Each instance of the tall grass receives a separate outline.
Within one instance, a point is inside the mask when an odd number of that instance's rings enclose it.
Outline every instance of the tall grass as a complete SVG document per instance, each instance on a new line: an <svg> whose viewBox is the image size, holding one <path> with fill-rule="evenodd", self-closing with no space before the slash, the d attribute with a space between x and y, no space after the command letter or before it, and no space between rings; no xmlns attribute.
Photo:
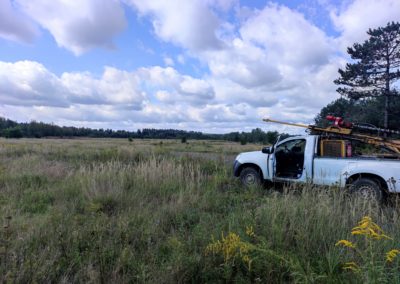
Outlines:
<svg viewBox="0 0 400 284"><path fill-rule="evenodd" d="M205 142L189 142L193 150L188 152L186 144L167 142L162 144L118 141L114 143L102 140L78 141L59 141L28 140L24 142L0 142L0 214L3 225L0 230L0 282L157 282L164 283L187 282L309 282L333 283L342 282L360 283L377 279L381 282L400 283L399 259L389 264L383 257L386 251L400 246L399 209L391 205L384 206L352 198L337 188L289 187L281 190L254 188L245 190L231 175L230 164L225 161L232 158L228 143L220 147L210 144L214 154L204 153ZM376 241L372 255L377 259L367 273L343 270L343 264L352 254L334 245L338 240L353 238L349 233L359 220L368 214L394 240ZM251 244L251 268L238 257L226 261L222 255L207 253L207 247L230 233L237 235L243 243ZM255 235L250 236L246 230L251 227ZM240 150L240 146L233 144L231 149Z"/></svg>

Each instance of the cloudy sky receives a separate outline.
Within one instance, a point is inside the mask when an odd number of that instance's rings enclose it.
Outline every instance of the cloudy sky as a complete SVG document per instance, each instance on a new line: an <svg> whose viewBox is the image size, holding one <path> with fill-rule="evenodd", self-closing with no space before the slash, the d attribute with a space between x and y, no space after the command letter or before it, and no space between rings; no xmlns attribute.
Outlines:
<svg viewBox="0 0 400 284"><path fill-rule="evenodd" d="M310 123L321 108L338 97L332 82L338 75L337 70L349 60L345 49L354 43L366 40L366 29L385 25L389 21L400 21L400 0L282 0L273 2L256 0L96 0L0 0L0 116L19 121L37 120L64 125L133 130L140 128L170 128L220 133L232 131L245 131L258 127L267 130L277 127L260 122L262 118L269 117L286 121Z"/></svg>

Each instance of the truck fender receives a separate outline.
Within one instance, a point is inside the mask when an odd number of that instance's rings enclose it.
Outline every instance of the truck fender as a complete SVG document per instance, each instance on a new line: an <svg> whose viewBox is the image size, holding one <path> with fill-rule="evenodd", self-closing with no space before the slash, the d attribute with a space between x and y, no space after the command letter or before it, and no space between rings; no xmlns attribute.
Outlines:
<svg viewBox="0 0 400 284"><path fill-rule="evenodd" d="M268 154L265 154L260 151L255 151L251 152L248 152L242 153L237 156L235 160L233 169L234 171L234 175L238 177L240 174L241 170L245 167L251 167L255 168L260 171L260 172L262 179L264 179L268 178Z"/></svg>
<svg viewBox="0 0 400 284"><path fill-rule="evenodd" d="M391 188L389 187L387 182L384 177L383 173L381 173L378 171L371 171L371 169L365 170L358 168L350 169L352 168L348 168L343 171L343 172L341 176L341 185L346 186L350 184L356 180L362 178L367 178L373 180L379 184L381 189L385 191L393 191L397 190L395 188Z"/></svg>

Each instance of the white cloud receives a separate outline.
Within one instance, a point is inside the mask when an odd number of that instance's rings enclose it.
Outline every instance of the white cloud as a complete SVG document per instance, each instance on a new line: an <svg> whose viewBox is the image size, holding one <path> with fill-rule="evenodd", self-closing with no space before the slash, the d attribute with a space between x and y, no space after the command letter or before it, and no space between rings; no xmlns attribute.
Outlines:
<svg viewBox="0 0 400 284"><path fill-rule="evenodd" d="M203 80L190 77L191 76L183 76L183 79L179 85L179 88L183 94L191 95L195 95L206 99L213 99L214 95L214 92L212 86L207 82Z"/></svg>
<svg viewBox="0 0 400 284"><path fill-rule="evenodd" d="M4 38L8 40L16 41L21 42L25 42L29 43L33 41L36 36L38 35L38 31L32 22L25 15L21 13L14 7L15 3L12 3L11 0L0 0L0 37Z"/></svg>
<svg viewBox="0 0 400 284"><path fill-rule="evenodd" d="M40 63L31 61L21 61L13 63L0 62L0 113L11 118L24 118L65 123L69 121L71 125L76 125L77 121L91 125L104 121L110 124L131 121L142 123L181 123L187 121L196 121L188 113L188 109L200 109L214 100L214 91L212 87L207 81L181 74L171 67L164 68L160 67L142 68L129 72L111 67L105 67L102 75L98 77L88 72L65 72L60 76L56 76ZM28 110L28 114L21 110Z"/></svg>
<svg viewBox="0 0 400 284"><path fill-rule="evenodd" d="M51 33L58 45L72 51L75 55L79 55L95 47L112 48L114 47L112 39L126 27L126 21L124 11L118 1L114 0L95 0L73 1L55 0L51 1L43 0L16 0L21 7L23 11Z"/></svg>
<svg viewBox="0 0 400 284"><path fill-rule="evenodd" d="M219 20L213 11L207 6L205 2L201 0L185 1L173 0L169 1L159 0L146 1L138 0L123 0L129 5L135 8L140 14L151 17L155 33L162 39L196 51L203 50L221 48L222 42L216 36L216 32L219 26Z"/></svg>
<svg viewBox="0 0 400 284"><path fill-rule="evenodd" d="M337 69L343 63L339 58L334 56L335 49L332 45L333 41L321 30L307 21L303 15L286 7L273 4L269 4L262 10L247 11L245 20L241 24L237 33L232 33L224 38L226 49L201 53L199 56L207 62L211 71L211 81L216 93L216 101L220 103L249 104L254 109L263 109L272 115L290 119L297 116L310 121L325 104L337 98L333 81L336 77Z"/></svg>
<svg viewBox="0 0 400 284"><path fill-rule="evenodd" d="M222 122L226 123L237 122L253 121L258 119L254 115L253 109L247 104L242 103L240 104L232 105L222 104L208 105L203 108L199 109L190 109L190 112L193 118L194 117L199 121L204 123L213 122L221 123Z"/></svg>
<svg viewBox="0 0 400 284"><path fill-rule="evenodd" d="M278 82L282 79L279 70L268 59L268 54L259 48L250 44L248 44L239 39L235 39L232 43L231 49L228 49L215 52L210 52L206 55L208 64L213 75L220 78L228 78L233 81L248 88L257 87L263 85L269 85Z"/></svg>
<svg viewBox="0 0 400 284"><path fill-rule="evenodd" d="M243 86L228 79L214 78L209 80L210 81L215 91L216 101L219 103L234 104L238 104L245 103L250 105L256 108L259 107L271 107L277 104L279 100L279 97L273 93L267 91L262 88L254 88L250 89Z"/></svg>
<svg viewBox="0 0 400 284"><path fill-rule="evenodd" d="M169 66L173 66L175 64L173 59L171 57L165 56L164 56L163 60L165 64L165 65Z"/></svg>
<svg viewBox="0 0 400 284"><path fill-rule="evenodd" d="M106 67L100 79L88 73L63 73L61 77L58 77L45 68L42 64L31 61L21 61L13 63L0 62L0 103L10 105L54 106L61 107L68 107L73 104L123 105L132 109L140 109L142 104L146 97L144 92L138 91L139 79L136 74L123 71L110 67Z"/></svg>
<svg viewBox="0 0 400 284"><path fill-rule="evenodd" d="M145 83L151 83L152 85L167 86L173 86L179 84L180 79L180 75L174 68L170 67L163 68L158 66L152 66L154 67L146 68L141 68L138 70L142 77L146 80Z"/></svg>
<svg viewBox="0 0 400 284"><path fill-rule="evenodd" d="M205 53L206 59L213 75L222 78L227 78L247 88L255 88L263 86L269 89L276 89L280 83L283 88L287 88L287 81L292 79L287 76L288 70L296 69L297 73L308 72L314 68L328 63L333 50L329 44L331 40L320 30L305 20L302 15L283 6L269 5L260 11L256 10L252 14L247 16L247 20L242 25L239 30L239 36L226 40L226 45L230 47L223 50Z"/></svg>
<svg viewBox="0 0 400 284"><path fill-rule="evenodd" d="M44 66L39 63L30 61L18 61L20 62L12 63L0 62L0 103L14 105L26 105L24 106L35 105L62 106L67 106L66 95L67 97L67 91L63 86L59 78L47 70Z"/></svg>
<svg viewBox="0 0 400 284"><path fill-rule="evenodd" d="M181 104L188 104L201 105L211 103L215 97L215 93L212 85L208 82L206 80L194 78L190 76L179 74L176 70L171 67L162 68L157 66L149 68L142 68L138 70L140 76L144 81L145 87L149 92L154 94L157 99L165 103L172 104L178 103Z"/></svg>
<svg viewBox="0 0 400 284"><path fill-rule="evenodd" d="M328 57L332 50L330 46L330 39L318 28L306 20L303 15L284 6L280 6L272 4L267 6L262 10L257 12L246 21L240 29L240 33L244 41L251 43L256 46L261 46L268 55L281 63L288 64L292 66L302 68L306 66L321 65L328 62Z"/></svg>
<svg viewBox="0 0 400 284"><path fill-rule="evenodd" d="M331 18L336 28L341 34L339 38L339 43L343 51L346 51L347 47L351 46L356 42L361 42L367 39L368 35L366 33L369 28L376 28L382 26L386 26L387 23L391 21L400 21L400 0L355 0L347 6L331 10Z"/></svg>
<svg viewBox="0 0 400 284"><path fill-rule="evenodd" d="M99 80L89 73L65 73L61 75L62 84L71 92L70 99L71 103L92 104L125 105L132 109L140 109L142 103L146 96L145 93L138 90L140 80L136 74L123 71L110 67L105 67L102 77Z"/></svg>

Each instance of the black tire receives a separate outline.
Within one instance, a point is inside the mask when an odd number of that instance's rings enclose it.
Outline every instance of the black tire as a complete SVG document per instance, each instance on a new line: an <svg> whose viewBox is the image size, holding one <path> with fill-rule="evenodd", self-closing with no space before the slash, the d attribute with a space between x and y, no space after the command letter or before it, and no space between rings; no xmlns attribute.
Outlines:
<svg viewBox="0 0 400 284"><path fill-rule="evenodd" d="M240 179L243 185L247 187L256 186L257 186L261 185L262 179L261 181L261 176L259 172L259 171L252 167L247 167L243 169L240 174Z"/></svg>
<svg viewBox="0 0 400 284"><path fill-rule="evenodd" d="M371 179L367 178L362 178L355 180L350 186L350 192L355 195L361 198L368 200L374 200L380 202L383 200L384 196L383 192L378 183Z"/></svg>

